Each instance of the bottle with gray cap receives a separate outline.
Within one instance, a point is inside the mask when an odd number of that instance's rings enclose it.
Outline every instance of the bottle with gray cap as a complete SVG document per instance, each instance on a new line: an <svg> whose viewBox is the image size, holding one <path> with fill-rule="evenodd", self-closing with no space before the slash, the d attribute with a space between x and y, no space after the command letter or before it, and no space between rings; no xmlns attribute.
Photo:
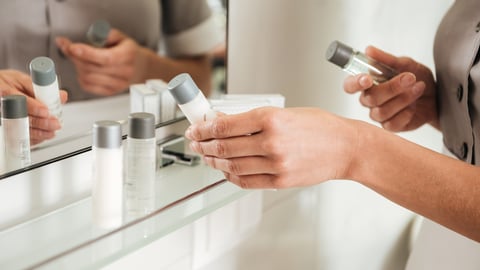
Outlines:
<svg viewBox="0 0 480 270"><path fill-rule="evenodd" d="M4 131L5 149L6 170L10 171L26 167L31 163L30 145L29 124L26 101L26 97L22 95L9 95L1 98L1 120Z"/></svg>
<svg viewBox="0 0 480 270"><path fill-rule="evenodd" d="M126 205L126 211L127 219L137 218L154 211L154 200L156 164L156 156L155 117L152 113L138 112L129 115L129 130L127 138L126 157L126 175L125 179Z"/></svg>
<svg viewBox="0 0 480 270"><path fill-rule="evenodd" d="M92 152L93 158L92 187L92 211L94 224L103 229L109 229L117 227L122 224L123 216L123 159L122 150L122 129L119 122L106 120L95 122L93 126L93 139Z"/></svg>
<svg viewBox="0 0 480 270"><path fill-rule="evenodd" d="M104 20L98 20L93 23L90 26L86 34L86 37L89 43L94 46L97 47L102 48L100 47L105 47L106 43L111 27L108 21Z"/></svg>
<svg viewBox="0 0 480 270"><path fill-rule="evenodd" d="M167 88L174 98L178 104L178 105L187 118L191 124L203 121L210 120L216 117L216 113L211 109L211 105L197 86L189 74L185 73L182 73L173 78L168 84Z"/></svg>
<svg viewBox="0 0 480 270"><path fill-rule="evenodd" d="M62 111L59 88L57 76L54 63L50 58L44 56L40 56L33 59L30 63L29 67L32 80L34 93L36 98L42 102L48 107L50 114L54 116L62 123Z"/></svg>
<svg viewBox="0 0 480 270"><path fill-rule="evenodd" d="M358 51L354 50L350 47L338 41L333 41L329 46L326 53L327 60L342 68L345 71L353 75L361 74L362 73L369 74L374 79L374 84L378 84L386 81L394 77L397 73L394 69L384 64L373 59Z"/></svg>

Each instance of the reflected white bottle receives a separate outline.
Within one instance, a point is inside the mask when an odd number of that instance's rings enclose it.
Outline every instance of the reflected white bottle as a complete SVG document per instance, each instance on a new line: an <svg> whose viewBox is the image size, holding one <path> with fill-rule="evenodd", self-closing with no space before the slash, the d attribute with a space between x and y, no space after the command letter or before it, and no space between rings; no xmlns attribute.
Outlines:
<svg viewBox="0 0 480 270"><path fill-rule="evenodd" d="M141 112L129 114L129 130L127 138L126 157L126 175L125 179L126 205L126 214L128 220L140 217L152 212L154 210L155 194L156 153L155 122L155 116L150 113Z"/></svg>
<svg viewBox="0 0 480 270"><path fill-rule="evenodd" d="M117 227L122 224L123 216L123 177L122 132L120 123L113 121L96 121L93 127L93 143L92 147L93 161L92 200L92 206L93 222L97 226L104 229L109 229Z"/></svg>
<svg viewBox="0 0 480 270"><path fill-rule="evenodd" d="M22 95L9 95L1 98L1 106L2 112L1 120L4 133L5 151L5 166L7 171L10 171L23 168L31 164L30 142L29 123L27 110L26 97Z"/></svg>
<svg viewBox="0 0 480 270"><path fill-rule="evenodd" d="M59 87L54 63L50 58L42 56L33 59L30 63L30 72L32 80L35 97L45 104L48 108L50 114L54 116L62 123L62 107L60 97Z"/></svg>
<svg viewBox="0 0 480 270"><path fill-rule="evenodd" d="M192 79L190 75L186 73L182 73L173 78L168 84L168 89L169 91L177 102L180 108L185 115L188 120L191 124L209 120L216 118L216 112L212 110L210 103L208 101Z"/></svg>

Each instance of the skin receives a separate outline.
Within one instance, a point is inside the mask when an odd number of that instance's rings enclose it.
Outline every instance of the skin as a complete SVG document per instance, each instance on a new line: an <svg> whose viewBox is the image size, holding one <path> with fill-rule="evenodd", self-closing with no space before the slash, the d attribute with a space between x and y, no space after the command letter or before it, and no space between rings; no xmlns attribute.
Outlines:
<svg viewBox="0 0 480 270"><path fill-rule="evenodd" d="M179 73L186 72L190 74L200 88L204 90L204 94L208 95L210 90L210 56L206 55L202 55L195 57L173 59L161 56L149 49L141 46L131 38L116 29L112 29L109 34L105 48L98 48L82 43L75 43L64 37L56 37L56 44L61 50L74 64L76 68L78 76L78 80L83 89L91 93L103 96L108 96L123 92L132 84L137 83L142 83L149 79L162 79L167 82Z"/></svg>
<svg viewBox="0 0 480 270"><path fill-rule="evenodd" d="M194 124L188 128L185 135L191 140L191 149L204 156L205 163L224 172L229 181L245 189L268 188L286 188L315 185L332 179L347 179L361 183L389 199L476 241L480 241L480 187L478 183L480 168L435 152L406 140L390 132L415 129L427 123L439 128L437 114L435 110L435 84L431 71L411 59L389 55L373 47L368 47L367 54L397 69L401 73L387 82L374 86L371 77L364 75L348 77L343 85L347 93L361 93L360 102L369 108L371 117L382 124L383 129L361 121L344 118L316 108L261 108L237 115L222 115L211 121Z"/></svg>
<svg viewBox="0 0 480 270"><path fill-rule="evenodd" d="M24 73L14 70L0 70L0 96L15 95L25 95L27 99L27 107L30 124L30 142L32 145L37 144L45 140L53 138L55 135L55 131L59 130L61 127L60 123L56 117L49 115L48 108L43 103L35 99L32 83L30 76ZM65 103L68 98L67 92L61 90L60 93L61 102Z"/></svg>

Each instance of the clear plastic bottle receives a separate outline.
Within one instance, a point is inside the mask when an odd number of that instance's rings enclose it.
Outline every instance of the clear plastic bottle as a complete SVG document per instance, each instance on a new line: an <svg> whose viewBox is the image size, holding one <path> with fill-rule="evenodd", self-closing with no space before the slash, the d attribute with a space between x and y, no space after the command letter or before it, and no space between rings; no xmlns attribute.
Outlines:
<svg viewBox="0 0 480 270"><path fill-rule="evenodd" d="M369 74L374 79L374 84L378 84L386 81L398 74L394 69L384 64L373 59L358 51L354 50L350 47L338 41L333 41L328 48L326 54L327 60L342 68L345 71L353 75L362 74Z"/></svg>
<svg viewBox="0 0 480 270"><path fill-rule="evenodd" d="M197 86L194 82L190 75L186 73L182 73L173 78L168 84L168 89L191 124L208 120L210 120L216 117L216 113L211 109L211 105Z"/></svg>
<svg viewBox="0 0 480 270"><path fill-rule="evenodd" d="M96 121L93 127L93 143L92 147L93 161L92 200L93 223L101 229L109 229L117 227L121 225L123 220L123 166L122 131L120 123L113 121Z"/></svg>
<svg viewBox="0 0 480 270"><path fill-rule="evenodd" d="M140 112L130 114L129 119L129 130L127 138L126 157L126 175L125 179L126 205L126 211L127 219L132 219L140 217L154 211L155 195L156 154L155 119L154 114L148 113Z"/></svg>
<svg viewBox="0 0 480 270"><path fill-rule="evenodd" d="M109 22L105 20L98 20L91 24L86 34L86 37L89 43L93 46L100 48L105 47L111 27Z"/></svg>

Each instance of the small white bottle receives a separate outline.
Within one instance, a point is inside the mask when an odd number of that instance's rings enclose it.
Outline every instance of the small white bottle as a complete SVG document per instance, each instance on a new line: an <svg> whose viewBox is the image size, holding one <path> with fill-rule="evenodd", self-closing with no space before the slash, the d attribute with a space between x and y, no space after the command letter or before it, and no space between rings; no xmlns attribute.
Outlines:
<svg viewBox="0 0 480 270"><path fill-rule="evenodd" d="M92 211L94 224L100 228L105 229L109 229L117 227L122 224L123 216L123 178L122 131L120 123L106 120L108 121L98 121L94 123L93 130L93 143L92 147L93 161L92 194Z"/></svg>
<svg viewBox="0 0 480 270"><path fill-rule="evenodd" d="M216 118L216 112L211 109L211 106L208 101L192 79L190 75L186 73L182 73L173 78L168 84L168 89L178 104L180 108L185 115L188 120L191 124L209 120Z"/></svg>
<svg viewBox="0 0 480 270"><path fill-rule="evenodd" d="M58 81L54 63L50 58L42 56L33 59L30 63L30 72L32 80L35 97L46 105L51 115L55 116L62 124L62 108L59 89Z"/></svg>
<svg viewBox="0 0 480 270"><path fill-rule="evenodd" d="M4 132L5 152L5 160L6 170L9 171L20 169L25 167L31 164L30 142L29 123L27 110L26 97L22 95L9 95L1 98L1 105L2 113L1 119Z"/></svg>
<svg viewBox="0 0 480 270"><path fill-rule="evenodd" d="M397 75L397 72L392 68L371 58L360 52L354 50L350 47L338 41L333 41L329 46L326 53L327 60L342 68L345 71L353 75L361 74L362 73L369 74L374 79L374 84L378 84L386 81Z"/></svg>
<svg viewBox="0 0 480 270"><path fill-rule="evenodd" d="M152 113L139 112L129 114L129 130L127 138L126 157L126 168L125 187L126 197L126 211L127 219L137 218L154 211L155 195L156 158L155 116Z"/></svg>

